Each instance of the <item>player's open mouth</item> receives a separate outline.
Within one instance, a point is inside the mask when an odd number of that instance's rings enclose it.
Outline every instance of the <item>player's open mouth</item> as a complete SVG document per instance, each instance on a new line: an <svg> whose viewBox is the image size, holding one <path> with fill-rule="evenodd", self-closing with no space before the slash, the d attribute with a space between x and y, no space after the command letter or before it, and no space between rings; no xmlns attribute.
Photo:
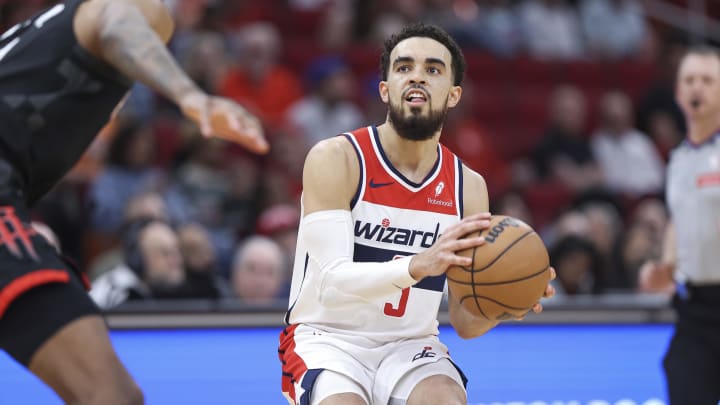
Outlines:
<svg viewBox="0 0 720 405"><path fill-rule="evenodd" d="M425 93L420 90L414 89L408 91L405 97L406 102L407 102L412 106L419 106L424 104L427 100Z"/></svg>
<svg viewBox="0 0 720 405"><path fill-rule="evenodd" d="M702 99L698 97L697 97L690 99L690 104L693 109L698 109L702 104Z"/></svg>

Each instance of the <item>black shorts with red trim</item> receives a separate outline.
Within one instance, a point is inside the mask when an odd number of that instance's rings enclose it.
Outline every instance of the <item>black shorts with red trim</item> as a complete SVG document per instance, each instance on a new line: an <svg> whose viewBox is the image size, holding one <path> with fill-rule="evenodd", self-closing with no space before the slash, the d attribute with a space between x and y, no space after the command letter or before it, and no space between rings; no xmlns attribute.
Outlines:
<svg viewBox="0 0 720 405"><path fill-rule="evenodd" d="M23 365L28 366L33 355L40 346L64 326L82 316L101 313L87 293L87 280L70 262L59 255L55 248L41 235L35 232L29 223L29 218L20 204L0 205L0 348Z"/></svg>

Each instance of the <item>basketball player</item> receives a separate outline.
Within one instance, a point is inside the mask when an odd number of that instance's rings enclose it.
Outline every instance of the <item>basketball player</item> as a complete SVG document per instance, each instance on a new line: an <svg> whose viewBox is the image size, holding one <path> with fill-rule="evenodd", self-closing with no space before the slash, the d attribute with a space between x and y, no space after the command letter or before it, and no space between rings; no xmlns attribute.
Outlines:
<svg viewBox="0 0 720 405"><path fill-rule="evenodd" d="M387 404L466 404L465 377L450 359L447 348L439 341L437 316L444 289L446 270L453 265L470 266L471 260L455 253L484 243L482 237L467 236L489 226L488 199L484 178L464 166L439 140L446 112L460 101L465 62L458 45L440 28L420 24L409 26L386 41L381 61L383 79L379 85L380 99L389 106L385 124L363 128L318 143L307 156L303 176L302 214L288 311L286 315L287 328L281 333L279 353L283 371L282 389L290 404L334 405ZM479 337L498 323L472 317L451 294L448 302L451 323L462 338ZM545 295L555 293L549 285Z"/></svg>
<svg viewBox="0 0 720 405"><path fill-rule="evenodd" d="M670 403L674 405L717 405L720 400L720 87L720 52L708 46L690 49L680 63L676 87L676 99L684 114L688 128L687 139L672 152L668 166L666 194L672 220L666 234L662 261L658 263L648 263L641 269L639 284L643 291L674 293L673 304L677 315L674 334L663 361Z"/></svg>
<svg viewBox="0 0 720 405"><path fill-rule="evenodd" d="M106 122L134 81L138 80L155 89L180 107L182 111L199 125L205 137L215 135L238 142L256 153L268 149L257 120L234 103L205 94L183 73L166 49L165 44L174 29L170 13L159 0L66 0L15 26L0 36L0 218L0 347L51 387L65 402L75 404L139 404L143 402L142 394L112 349L107 329L98 309L87 295L80 274L59 257L53 247L30 226L29 208L40 198L70 169Z"/></svg>

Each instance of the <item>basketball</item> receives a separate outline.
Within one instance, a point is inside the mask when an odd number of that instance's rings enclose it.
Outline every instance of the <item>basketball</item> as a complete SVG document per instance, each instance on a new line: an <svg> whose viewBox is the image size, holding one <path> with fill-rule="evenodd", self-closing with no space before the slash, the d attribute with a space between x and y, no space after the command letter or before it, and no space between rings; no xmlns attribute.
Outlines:
<svg viewBox="0 0 720 405"><path fill-rule="evenodd" d="M448 286L452 296L459 299L463 307L475 315L492 320L504 320L524 316L542 297L551 276L549 268L549 255L542 239L529 225L515 218L499 215L491 216L490 226L479 234L485 237L486 243L478 247L458 252L458 254L472 258L472 264L468 267L452 266L447 273Z"/></svg>

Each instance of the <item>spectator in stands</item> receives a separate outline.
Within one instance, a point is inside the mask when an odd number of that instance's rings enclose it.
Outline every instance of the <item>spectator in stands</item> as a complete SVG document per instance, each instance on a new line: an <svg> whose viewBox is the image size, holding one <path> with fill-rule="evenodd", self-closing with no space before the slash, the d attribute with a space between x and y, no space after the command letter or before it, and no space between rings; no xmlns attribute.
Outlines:
<svg viewBox="0 0 720 405"><path fill-rule="evenodd" d="M202 32L192 37L185 54L185 58L180 61L182 66L191 78L202 88L206 91L213 92L217 92L219 80L224 77L229 66L230 56L226 48L222 34L215 32Z"/></svg>
<svg viewBox="0 0 720 405"><path fill-rule="evenodd" d="M86 253L88 262L90 263L88 273L90 279L94 280L104 273L122 264L124 259L121 245L114 234L109 241L97 241L97 235L90 234L86 246ZM157 220L167 222L171 221L167 205L162 196L157 191L146 191L130 197L125 207L121 223L126 224L146 220Z"/></svg>
<svg viewBox="0 0 720 405"><path fill-rule="evenodd" d="M684 133L686 128L683 114L675 100L675 79L679 63L687 48L685 37L678 35L677 37L671 36L661 38L663 46L661 50L659 60L655 62L657 67L657 74L650 86L641 96L637 106L638 128L642 131L647 133L651 132L651 126L658 114L672 119L674 130L670 132L680 133L680 140L684 139Z"/></svg>
<svg viewBox="0 0 720 405"><path fill-rule="evenodd" d="M619 266L627 278L629 287L634 288L636 287L640 269L647 262L660 260L665 229L669 220L668 212L663 202L658 198L647 198L638 203L631 215L628 227L621 245L621 250L618 254Z"/></svg>
<svg viewBox="0 0 720 405"><path fill-rule="evenodd" d="M372 25L370 29L371 42L375 44L382 44L384 40L401 29L405 25L414 21L420 21L425 14L427 7L424 0L391 0L382 2L381 11L372 17L370 21Z"/></svg>
<svg viewBox="0 0 720 405"><path fill-rule="evenodd" d="M520 22L525 35L525 41L531 56L545 60L559 60L578 59L584 57L584 47L580 21L576 10L565 0L537 0L522 2L519 6Z"/></svg>
<svg viewBox="0 0 720 405"><path fill-rule="evenodd" d="M177 290L176 298L193 298L216 299L232 296L231 290L227 281L219 274L217 255L209 234L200 224L190 223L179 227L177 232L180 249L183 259L185 274L185 281Z"/></svg>
<svg viewBox="0 0 720 405"><path fill-rule="evenodd" d="M463 101L450 111L443 126L443 134L442 143L455 152L467 166L483 175L491 198L506 192L511 188L513 179L510 165L496 145L493 138L499 135L490 132L476 116L475 88L467 79L463 91Z"/></svg>
<svg viewBox="0 0 720 405"><path fill-rule="evenodd" d="M296 130L312 145L321 140L341 133L350 128L356 128L362 126L364 119L362 112L354 103L352 99L355 93L353 72L350 67L343 58L335 56L327 56L316 60L311 64L306 74L307 87L309 90L309 94L291 106L288 112L287 119L292 128Z"/></svg>
<svg viewBox="0 0 720 405"><path fill-rule="evenodd" d="M277 30L272 24L265 22L257 22L247 25L234 34L239 57L236 63L219 83L218 91L223 95L241 103L262 119L263 125L272 130L284 117L289 107L303 96L301 83L293 71L281 65L279 61L281 52L281 37Z"/></svg>
<svg viewBox="0 0 720 405"><path fill-rule="evenodd" d="M273 205L286 203L299 204L300 196L302 189L302 170L304 163L304 159L310 147L305 138L289 133L278 133L271 141L271 149L270 154L262 173L262 177L264 192L261 198L261 207L268 207Z"/></svg>
<svg viewBox="0 0 720 405"><path fill-rule="evenodd" d="M257 234L271 238L283 249L287 264L292 264L295 258L296 246L300 216L300 211L296 204L277 204L264 209L257 220ZM290 274L289 272L286 276L289 281ZM290 270L290 265L287 269Z"/></svg>
<svg viewBox="0 0 720 405"><path fill-rule="evenodd" d="M494 199L493 199L491 211L493 214L510 216L518 219L526 223L531 226L533 225L533 220L530 207L526 203L521 193L516 191L510 191Z"/></svg>
<svg viewBox="0 0 720 405"><path fill-rule="evenodd" d="M223 223L232 229L239 238L247 237L254 232L255 224L260 207L261 200L259 196L262 191L262 173L259 163L247 155L238 155L231 158L226 171L229 188L222 205L222 213ZM220 263L221 268L225 269L229 268L232 255L228 257L223 257Z"/></svg>
<svg viewBox="0 0 720 405"><path fill-rule="evenodd" d="M90 209L90 225L93 230L104 233L113 233L118 231L122 223L125 206L131 197L144 191L158 187L162 180L163 172L153 166L155 144L151 126L135 122L124 122L119 128L110 146L105 167L90 186L88 193L88 197Z"/></svg>
<svg viewBox="0 0 720 405"><path fill-rule="evenodd" d="M452 0L430 0L422 20L427 23L431 23L440 26L453 36L461 47L488 50L496 55L508 57L516 55L522 48L524 39L516 11L507 0L458 1Z"/></svg>
<svg viewBox="0 0 720 405"><path fill-rule="evenodd" d="M596 252L597 264L597 269L603 282L604 287L625 289L630 287L630 281L617 264L615 257L618 253L618 244L625 228L619 207L608 202L591 200L583 204L580 208L588 222L588 228L583 237L592 243Z"/></svg>
<svg viewBox="0 0 720 405"><path fill-rule="evenodd" d="M230 164L225 143L218 140L193 136L191 141L186 147L186 158L175 171L174 177L176 186L180 194L188 203L190 210L189 219L200 224L210 233L213 244L222 264L229 262L235 242L235 224L228 223L224 215L225 205L231 197L232 186L229 168Z"/></svg>
<svg viewBox="0 0 720 405"><path fill-rule="evenodd" d="M355 2L349 1L332 1L324 0L326 8L321 20L318 40L323 49L330 51L334 51L341 52L353 46L354 33Z"/></svg>
<svg viewBox="0 0 720 405"><path fill-rule="evenodd" d="M108 308L116 306L128 300L175 297L174 292L185 280L185 273L183 267L183 260L177 235L171 226L165 222L156 220L143 220L128 224L123 236L123 243L124 263L105 273L93 281L90 295L101 308Z"/></svg>
<svg viewBox="0 0 720 405"><path fill-rule="evenodd" d="M541 180L558 182L563 186L577 193L602 185L602 173L594 157L588 140L584 132L586 125L586 99L578 88L568 85L564 85L555 89L550 100L549 125L541 140L534 150L533 156L536 170Z"/></svg>
<svg viewBox="0 0 720 405"><path fill-rule="evenodd" d="M560 239L551 247L550 252L551 265L556 269L557 275L555 286L558 294L570 295L587 294L595 294L602 291L602 282L600 278L599 261L596 249L591 242L581 236L570 235Z"/></svg>
<svg viewBox="0 0 720 405"><path fill-rule="evenodd" d="M588 53L599 59L609 59L613 60L633 57L635 53L639 51L647 34L647 26L641 3L636 0L582 0L579 5L579 9L588 49Z"/></svg>
<svg viewBox="0 0 720 405"><path fill-rule="evenodd" d="M650 116L648 124L648 133L660 155L664 162L668 162L670 153L673 149L679 145L683 138L683 136L678 126L671 113L666 111L656 111Z"/></svg>
<svg viewBox="0 0 720 405"><path fill-rule="evenodd" d="M612 191L632 198L661 192L663 185L664 164L657 150L648 136L633 127L633 107L630 98L625 94L619 91L610 91L603 96L600 105L600 123L599 127L592 136L591 143L593 154L602 171L606 186Z"/></svg>
<svg viewBox="0 0 720 405"><path fill-rule="evenodd" d="M282 293L286 291L285 285L289 282L285 276L289 274L288 265L281 247L271 239L263 236L252 236L240 244L237 248L231 274L231 284L234 293L241 302L252 304L270 304L281 297Z"/></svg>
<svg viewBox="0 0 720 405"><path fill-rule="evenodd" d="M481 24L484 30L483 41L483 46L496 55L508 57L516 56L522 49L524 42L523 33L521 29L516 10L512 6L510 0L484 0L479 2L480 6Z"/></svg>

